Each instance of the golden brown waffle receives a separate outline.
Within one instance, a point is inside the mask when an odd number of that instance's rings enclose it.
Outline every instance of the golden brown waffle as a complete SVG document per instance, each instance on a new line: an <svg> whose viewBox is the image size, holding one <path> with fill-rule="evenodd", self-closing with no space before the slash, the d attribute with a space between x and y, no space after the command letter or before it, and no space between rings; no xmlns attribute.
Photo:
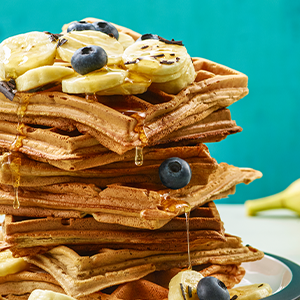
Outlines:
<svg viewBox="0 0 300 300"><path fill-rule="evenodd" d="M4 225L4 240L7 244L15 256L20 252L24 255L26 251L30 255L36 252L41 252L59 245L68 245L74 248L81 248L97 250L106 247L118 249L132 249L158 251L187 251L187 238L186 219L184 215L173 219L167 224L161 228L156 230L142 230L114 224L109 224L97 222L94 218L90 217L79 219L47 218L33 218L17 217L6 214ZM189 232L190 248L194 249L197 245L215 241L225 241L223 224L220 219L217 209L213 202L209 202L208 204L202 207L198 207L190 213L189 226Z"/></svg>
<svg viewBox="0 0 300 300"><path fill-rule="evenodd" d="M18 149L18 151L27 155L36 160L43 161L62 169L67 170L78 170L85 169L120 161L134 161L135 157L135 150L131 150L121 155L109 150L100 144L95 138L88 134L82 134L76 130L70 131L63 131L58 128L38 126L32 126L23 124L21 129L22 133L22 144ZM228 135L243 130L231 120L230 111L227 109L221 109L211 114L203 120L192 125L178 129L158 142L160 144L167 144L167 146L180 146L193 143L196 144L206 142L216 142L222 140ZM11 146L16 140L20 134L20 129L17 123L0 121L0 147L7 151L11 150ZM147 146L143 151L146 159L150 150Z"/></svg>
<svg viewBox="0 0 300 300"><path fill-rule="evenodd" d="M62 245L51 250L45 254L41 254L24 258L28 262L34 264L52 275L60 284L67 294L77 297L88 295L103 289L120 283L125 281L128 282L137 280L155 271L163 270L167 270L178 267L188 267L187 252L169 253L157 253L149 251L125 250L116 250L104 249L101 253L90 256L82 256L69 248ZM191 255L192 265L205 265L209 264L226 265L238 265L244 262L254 261L262 258L264 253L252 248L242 246L240 239L233 236L227 236L227 240L223 242L209 243L206 250L191 251Z"/></svg>
<svg viewBox="0 0 300 300"><path fill-rule="evenodd" d="M236 125L235 121L231 120L231 115L229 109L221 109L216 111L215 111L202 120L193 124L179 129L171 133L163 138L159 140L154 142L154 144L166 144L170 145L179 144L199 143L218 142L226 138L228 135L240 132L242 131L242 128Z"/></svg>
<svg viewBox="0 0 300 300"><path fill-rule="evenodd" d="M119 154L123 153L138 146L144 146L155 143L177 129L188 126L202 120L213 112L221 108L227 107L243 97L248 93L247 82L247 76L225 66L200 58L194 58L194 66L198 74L194 83L186 88L176 95L171 95L152 88L142 95L118 96L100 96L93 100L78 96L66 94L59 91L60 87L35 93L16 93L12 102L0 92L0 120L14 122L21 122L25 124L35 124L61 128L77 128L80 132L92 135L105 147Z"/></svg>
<svg viewBox="0 0 300 300"><path fill-rule="evenodd" d="M215 159L211 158L207 148L203 143L199 145L191 147L187 146L183 147L174 147L166 148L162 147L154 148L149 148L145 151L142 166L135 165L133 157L126 161L122 161L94 168L75 171L70 171L62 170L48 164L32 160L19 153L11 154L5 154L0 157L0 162L2 165L0 172L0 183L9 185L13 185L12 176L14 171L10 162L17 161L18 165L20 166L18 170L20 178L19 186L42 186L61 183L75 182L89 184L94 184L99 188L104 188L111 184L144 184L151 185L156 189L165 189L159 178L159 167L164 160L170 157L179 157L186 160L190 165L194 177L190 181L191 186L197 184L206 184L210 175L217 169L218 165Z"/></svg>
<svg viewBox="0 0 300 300"><path fill-rule="evenodd" d="M183 269L177 268L173 268L165 271L156 271L141 279L123 284L87 295L76 299L85 300L89 300L93 299L104 300L123 299L121 300L147 299L160 300L168 298L168 287L170 279ZM31 292L35 289L45 289L64 294L66 293L60 286L58 282L50 274L41 272L41 269L35 267L35 270L22 271L23 272L2 277L0 283L0 293L2 299L13 300L27 300ZM244 275L245 271L240 265L211 265L207 266L197 266L193 269L198 271L204 276L213 276L221 279L226 284L227 288L231 288L235 284L239 283Z"/></svg>
<svg viewBox="0 0 300 300"><path fill-rule="evenodd" d="M20 204L20 209L13 209L13 202L15 198L13 186L0 185L0 203L2 206L1 213L17 215L22 215L37 216L36 213L43 209L43 215L51 216L58 210L58 216L61 211L73 211L81 212L81 215L90 214L97 220L104 223L114 223L132 227L153 229L161 227L177 216L185 212L187 205L193 209L215 199L223 198L234 193L236 184L243 183L248 184L254 180L261 177L261 173L252 169L239 168L221 163L213 174L209 178L207 185L198 185L188 186L179 190L154 190L136 185L134 186L113 184L108 186L102 190L92 184L74 183L70 183L54 184L49 186L27 187L19 187L18 191Z"/></svg>
<svg viewBox="0 0 300 300"><path fill-rule="evenodd" d="M50 290L55 292L64 293L64 291L59 284L51 275L44 272L38 271L33 271L27 270L15 274L11 274L4 276L0 276L0 296L5 295L12 294L17 295L30 294L33 290L38 289Z"/></svg>

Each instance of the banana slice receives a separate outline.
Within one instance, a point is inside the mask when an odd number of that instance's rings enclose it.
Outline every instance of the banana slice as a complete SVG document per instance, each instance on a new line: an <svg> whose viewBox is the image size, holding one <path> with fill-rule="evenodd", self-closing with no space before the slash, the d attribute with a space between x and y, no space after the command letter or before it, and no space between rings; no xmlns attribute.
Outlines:
<svg viewBox="0 0 300 300"><path fill-rule="evenodd" d="M11 37L3 41L0 45L0 77L5 79L16 78L31 69L42 66L53 64L56 53L57 42L50 37L52 35L41 32L31 32L22 34Z"/></svg>
<svg viewBox="0 0 300 300"><path fill-rule="evenodd" d="M72 68L72 66L70 62L66 62L58 60L56 61L55 61L53 65L56 66L60 66Z"/></svg>
<svg viewBox="0 0 300 300"><path fill-rule="evenodd" d="M169 284L169 288L168 299L171 300L187 300L185 299L194 300L199 300L197 293L197 287L198 283L203 277L199 272L191 270L185 270L180 272L172 278Z"/></svg>
<svg viewBox="0 0 300 300"><path fill-rule="evenodd" d="M190 58L185 47L180 45L174 44L168 44L164 42L157 40L145 40L136 42L125 50L123 56L123 62L126 68L141 73L151 76L157 75L162 76L173 74L178 72L184 67L186 63ZM154 83L155 81L151 78Z"/></svg>
<svg viewBox="0 0 300 300"><path fill-rule="evenodd" d="M5 276L9 274L14 274L26 269L28 265L23 259L24 258L14 258L12 255L11 251L7 250L0 252L0 276Z"/></svg>
<svg viewBox="0 0 300 300"><path fill-rule="evenodd" d="M73 54L77 49L90 45L96 45L102 47L106 52L108 56L108 65L119 65L122 59L123 50L123 46L115 39L106 34L99 31L87 30L85 31L74 31L67 33L65 33L61 39L68 40L64 44L60 45L57 50L59 58L67 62L70 62Z"/></svg>
<svg viewBox="0 0 300 300"><path fill-rule="evenodd" d="M258 300L267 297L272 294L272 290L269 284L263 283L259 284L254 284L245 286L237 287L232 289L228 289L230 296L231 299L246 300Z"/></svg>
<svg viewBox="0 0 300 300"><path fill-rule="evenodd" d="M118 40L122 45L124 49L124 50L130 46L135 43L135 40L129 35L125 33L121 32L119 32L119 38Z"/></svg>
<svg viewBox="0 0 300 300"><path fill-rule="evenodd" d="M128 71L118 68L111 68L105 67L101 69L94 72L89 73L85 75L80 75L76 73L76 75L66 79L62 79L62 91L66 93L75 94L81 93L92 94L96 93L103 90L109 89L122 84L127 76Z"/></svg>
<svg viewBox="0 0 300 300"><path fill-rule="evenodd" d="M187 62L178 72L172 74L164 75L151 75L151 80L156 83L162 83L171 81L176 79L180 77L185 73L186 73L190 65L188 61Z"/></svg>
<svg viewBox="0 0 300 300"><path fill-rule="evenodd" d="M188 66L185 70L181 75L181 76L175 79L165 82L157 82L152 84L154 87L159 89L167 93L172 94L176 94L184 88L193 83L197 75L193 64L191 60L188 64Z"/></svg>
<svg viewBox="0 0 300 300"><path fill-rule="evenodd" d="M147 90L151 83L150 79L142 75L132 72L128 72L128 76L127 76L122 84L112 88L98 92L96 93L99 95L132 95L141 94L147 91Z"/></svg>
<svg viewBox="0 0 300 300"><path fill-rule="evenodd" d="M70 296L60 293L54 292L49 290L45 290L37 289L33 291L32 291L29 297L28 296L28 300L76 300L76 299Z"/></svg>
<svg viewBox="0 0 300 300"><path fill-rule="evenodd" d="M26 91L54 82L59 81L63 78L70 75L74 74L74 69L62 66L53 65L51 66L44 66L33 69L26 72L15 80L17 89L19 91Z"/></svg>

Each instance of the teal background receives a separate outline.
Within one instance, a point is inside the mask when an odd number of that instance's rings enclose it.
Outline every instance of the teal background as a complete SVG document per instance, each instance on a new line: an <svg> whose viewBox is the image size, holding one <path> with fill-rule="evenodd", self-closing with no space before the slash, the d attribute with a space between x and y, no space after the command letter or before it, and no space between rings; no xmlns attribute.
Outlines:
<svg viewBox="0 0 300 300"><path fill-rule="evenodd" d="M250 167L261 171L265 175L248 186L238 185L236 194L221 202L226 203L242 203L246 200L266 196L280 191L299 177L300 162L299 157L300 143L299 139L300 123L299 117L300 103L299 87L300 83L300 0L235 0L179 1L173 0L159 1L155 0L147 1L76 1L34 1L13 0L9 1L1 1L0 22L0 41L9 36L35 30L59 33L63 24L87 17L97 17L132 29L141 33L156 33L168 39L182 40L191 56L200 56L231 67L248 75L250 94L231 106L232 118L244 129L241 133L230 136L220 143L208 144L211 153L219 163L223 161L241 167Z"/></svg>

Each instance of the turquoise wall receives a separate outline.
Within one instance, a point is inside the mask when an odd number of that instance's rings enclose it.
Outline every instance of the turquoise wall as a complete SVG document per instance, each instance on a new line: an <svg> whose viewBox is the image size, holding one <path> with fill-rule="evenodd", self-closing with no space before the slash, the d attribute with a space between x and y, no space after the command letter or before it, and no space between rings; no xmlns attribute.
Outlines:
<svg viewBox="0 0 300 300"><path fill-rule="evenodd" d="M58 33L64 23L88 17L98 17L130 28L141 33L155 33L169 39L183 40L191 56L204 57L248 74L250 94L231 106L232 117L244 130L240 133L229 137L220 143L208 144L211 153L219 162L223 161L241 167L250 167L260 170L264 175L262 179L256 181L249 186L239 185L236 194L223 201L229 203L242 203L246 200L269 195L280 191L300 176L300 161L299 157L300 143L299 135L300 129L299 113L300 109L300 96L299 92L300 80L300 1L294 0L193 0L179 1L173 0L159 1L155 0L147 1L76 1L36 1L10 0L12 1L1 1L0 22L0 40L19 33L35 30Z"/></svg>

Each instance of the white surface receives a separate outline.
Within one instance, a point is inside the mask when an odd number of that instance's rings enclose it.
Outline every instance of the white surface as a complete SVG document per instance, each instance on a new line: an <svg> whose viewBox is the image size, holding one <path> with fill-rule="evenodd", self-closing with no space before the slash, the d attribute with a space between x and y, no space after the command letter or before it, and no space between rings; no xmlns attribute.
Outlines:
<svg viewBox="0 0 300 300"><path fill-rule="evenodd" d="M272 210L264 212L254 217L250 217L246 215L246 210L244 205L239 205L219 204L218 202L217 206L221 219L224 222L225 232L234 235L241 237L244 245L248 244L260 250L286 258L300 265L300 217L296 216L292 211L286 210Z"/></svg>
<svg viewBox="0 0 300 300"><path fill-rule="evenodd" d="M248 285L258 283L267 283L272 287L273 294L280 291L289 284L292 279L292 274L290 269L284 264L278 260L266 254L262 260L248 263L244 263L242 264L246 271L246 274L238 286Z"/></svg>

